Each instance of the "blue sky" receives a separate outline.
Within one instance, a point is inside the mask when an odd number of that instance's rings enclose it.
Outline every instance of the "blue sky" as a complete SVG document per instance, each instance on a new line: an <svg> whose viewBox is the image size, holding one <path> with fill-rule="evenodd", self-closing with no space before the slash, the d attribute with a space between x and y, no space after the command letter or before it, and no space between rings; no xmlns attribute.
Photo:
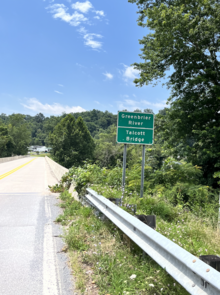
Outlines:
<svg viewBox="0 0 220 295"><path fill-rule="evenodd" d="M147 34L147 30L137 26L137 8L135 4L131 4L124 0L93 0L89 1L57 0L37 0L33 1L21 0L8 0L1 3L0 20L0 107L0 113L20 113L34 115L42 111L46 116L87 110L98 109L103 111L107 110L113 113L126 108L131 111L137 108L143 109L150 108L156 113L165 106L166 100L169 96L169 91L160 85L154 87L150 85L138 89L132 81L138 76L138 71L133 69L130 64L140 61L140 47L138 40Z"/></svg>

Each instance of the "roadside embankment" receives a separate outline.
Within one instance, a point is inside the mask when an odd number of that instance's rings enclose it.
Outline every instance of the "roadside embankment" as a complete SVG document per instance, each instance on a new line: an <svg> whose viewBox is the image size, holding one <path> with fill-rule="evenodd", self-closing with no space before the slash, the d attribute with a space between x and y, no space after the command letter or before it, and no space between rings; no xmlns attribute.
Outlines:
<svg viewBox="0 0 220 295"><path fill-rule="evenodd" d="M10 157L0 158L0 164L3 163L16 160L24 158L29 157L29 155L26 155L22 156L16 156Z"/></svg>

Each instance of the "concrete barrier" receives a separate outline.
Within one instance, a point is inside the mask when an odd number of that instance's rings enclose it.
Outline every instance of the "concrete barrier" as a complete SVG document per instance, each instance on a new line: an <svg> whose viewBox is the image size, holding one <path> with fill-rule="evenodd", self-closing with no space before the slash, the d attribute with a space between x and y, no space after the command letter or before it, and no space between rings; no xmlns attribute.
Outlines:
<svg viewBox="0 0 220 295"><path fill-rule="evenodd" d="M31 157L29 155L26 155L22 156L16 156L10 157L0 158L0 163L3 163L16 160L24 158Z"/></svg>
<svg viewBox="0 0 220 295"><path fill-rule="evenodd" d="M46 156L45 158L51 169L58 181L60 181L63 175L69 171L68 169L62 166L54 161L50 158Z"/></svg>
<svg viewBox="0 0 220 295"><path fill-rule="evenodd" d="M57 179L59 181L60 181L63 175L69 171L68 169L62 166L54 161L48 157L46 156L45 158L51 170ZM73 181L69 189L69 193L71 193L74 199L78 201L79 201L78 193L75 190L75 182Z"/></svg>
<svg viewBox="0 0 220 295"><path fill-rule="evenodd" d="M69 189L69 193L71 193L73 197L76 201L79 201L79 196L76 190L75 189L75 183L73 180L72 183Z"/></svg>

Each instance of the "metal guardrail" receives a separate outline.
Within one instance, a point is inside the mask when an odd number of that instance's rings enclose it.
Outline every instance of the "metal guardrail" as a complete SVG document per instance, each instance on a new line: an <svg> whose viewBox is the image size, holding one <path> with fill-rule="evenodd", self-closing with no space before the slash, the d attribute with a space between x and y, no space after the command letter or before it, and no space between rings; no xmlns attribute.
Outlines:
<svg viewBox="0 0 220 295"><path fill-rule="evenodd" d="M211 295L220 295L220 273L208 265L173 242L140 221L104 197L100 195L91 189L87 189L88 194L82 199L100 211L118 227L145 252L163 268L191 294L200 295L210 294Z"/></svg>

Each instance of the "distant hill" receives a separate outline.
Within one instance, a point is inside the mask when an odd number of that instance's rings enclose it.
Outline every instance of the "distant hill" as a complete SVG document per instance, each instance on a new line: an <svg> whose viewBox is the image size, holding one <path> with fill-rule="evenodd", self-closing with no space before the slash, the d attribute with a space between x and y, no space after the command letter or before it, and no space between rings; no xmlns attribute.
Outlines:
<svg viewBox="0 0 220 295"><path fill-rule="evenodd" d="M60 116L54 116L46 117L41 113L34 116L24 115L25 120L28 125L28 127L31 132L31 141L30 145L38 145L43 146L48 145L48 136L51 131L52 133L54 128L60 121L60 120L64 118L67 114L63 114ZM71 113L77 119L80 115L86 124L90 132L93 137L102 130L106 130L109 126L117 124L117 116L107 111L103 112L98 110L93 109L92 111L88 111L79 113ZM6 114L0 114L0 124L6 125L10 124L10 116L12 115L7 116Z"/></svg>

